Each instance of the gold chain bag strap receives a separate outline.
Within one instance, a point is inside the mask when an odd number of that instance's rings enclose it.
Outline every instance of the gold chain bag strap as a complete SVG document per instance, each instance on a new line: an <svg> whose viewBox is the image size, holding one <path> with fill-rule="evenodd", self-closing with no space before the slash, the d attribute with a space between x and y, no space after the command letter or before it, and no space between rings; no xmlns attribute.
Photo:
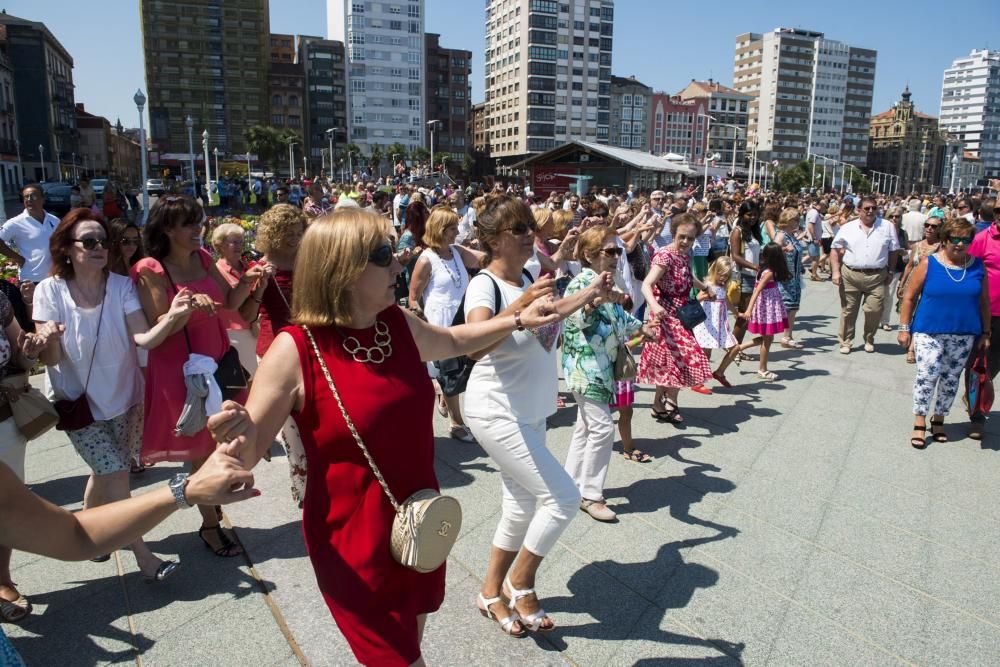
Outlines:
<svg viewBox="0 0 1000 667"><path fill-rule="evenodd" d="M455 498L443 495L430 488L417 491L400 504L390 490L346 410L329 371L312 333L307 326L301 325L309 340L333 396L352 435L393 507L396 513L391 532L390 549L395 560L402 565L421 573L433 572L445 562L457 538L462 522L461 506Z"/></svg>

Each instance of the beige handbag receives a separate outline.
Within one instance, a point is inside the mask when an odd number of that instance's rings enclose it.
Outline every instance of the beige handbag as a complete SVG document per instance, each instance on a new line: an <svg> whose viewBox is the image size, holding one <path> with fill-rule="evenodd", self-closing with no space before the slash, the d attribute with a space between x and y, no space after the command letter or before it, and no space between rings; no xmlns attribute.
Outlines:
<svg viewBox="0 0 1000 667"><path fill-rule="evenodd" d="M24 438L29 441L42 435L53 428L58 420L58 413L50 401L37 389L30 384L27 374L14 374L3 378L0 382L0 392L7 397L15 424Z"/></svg>
<svg viewBox="0 0 1000 667"><path fill-rule="evenodd" d="M433 572L444 563L457 538L462 522L461 506L455 498L442 495L433 489L423 489L414 493L401 504L397 502L348 415L312 333L307 326L301 325L316 355L325 378L352 435L393 507L396 514L392 527L390 542L391 553L396 561L406 567L422 573Z"/></svg>

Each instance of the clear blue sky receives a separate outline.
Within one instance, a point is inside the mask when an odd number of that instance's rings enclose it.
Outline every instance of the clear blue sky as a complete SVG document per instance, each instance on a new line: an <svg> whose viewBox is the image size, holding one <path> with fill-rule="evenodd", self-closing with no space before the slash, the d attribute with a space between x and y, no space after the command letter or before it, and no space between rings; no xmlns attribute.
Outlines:
<svg viewBox="0 0 1000 667"><path fill-rule="evenodd" d="M981 48L1000 49L1000 0L957 0L950 2L914 0L904 3L880 1L800 2L789 1L684 3L673 0L617 0L612 71L619 76L633 76L656 89L677 92L692 78L712 78L731 85L735 36L744 32L765 32L777 27L797 27L824 32L829 38L878 51L873 114L889 108L908 82L917 108L932 115L938 115L942 74L955 58ZM113 123L119 115L126 126L136 126L136 111L131 99L136 89L145 87L138 0L107 0L81 3L75 0L6 0L5 8L9 14L44 22L75 58L76 99L92 112L108 117ZM473 102L483 99L484 0L426 0L426 30L441 33L443 46L472 50ZM326 0L271 0L271 32L324 35L326 28Z"/></svg>

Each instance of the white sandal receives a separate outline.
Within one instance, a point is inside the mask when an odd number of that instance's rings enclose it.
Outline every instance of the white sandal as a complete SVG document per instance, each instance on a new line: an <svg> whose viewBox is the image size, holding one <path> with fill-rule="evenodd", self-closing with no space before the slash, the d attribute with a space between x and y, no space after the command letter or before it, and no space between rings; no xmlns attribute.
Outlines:
<svg viewBox="0 0 1000 667"><path fill-rule="evenodd" d="M525 589L515 589L507 576L504 581L504 585L510 593L508 606L514 613L518 614L520 620L523 626L530 632L551 632L556 626L542 629L541 624L544 619L548 617L544 609L539 606L538 611L527 615L522 615L515 607L516 601L530 595L535 595L537 600L537 594L533 588Z"/></svg>
<svg viewBox="0 0 1000 667"><path fill-rule="evenodd" d="M520 618L516 610L509 616L503 619L499 619L490 609L490 605L494 604L498 602L503 603L502 598L499 596L487 599L480 592L477 596L475 603L477 608L481 614L486 618L497 622L503 632L513 637L521 638L528 634L523 625L520 633L514 633L513 628L514 624L520 622Z"/></svg>

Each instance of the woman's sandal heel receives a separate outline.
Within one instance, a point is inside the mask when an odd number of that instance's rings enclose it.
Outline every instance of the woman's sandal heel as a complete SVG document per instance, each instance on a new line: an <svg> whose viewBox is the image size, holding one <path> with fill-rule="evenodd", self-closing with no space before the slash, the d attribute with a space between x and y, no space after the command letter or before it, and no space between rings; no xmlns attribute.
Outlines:
<svg viewBox="0 0 1000 667"><path fill-rule="evenodd" d="M935 442L941 443L945 443L949 441L947 434L943 433L933 433L933 427L940 427L943 429L945 423L944 420L938 420L930 419L930 425L932 430L932 434L931 436Z"/></svg>
<svg viewBox="0 0 1000 667"><path fill-rule="evenodd" d="M503 599L499 596L491 598L486 598L479 592L475 601L476 606L482 616L497 623L502 631L508 635L517 638L522 638L527 635L527 631L522 624L520 632L514 632L513 628L515 623L519 623L521 619L516 611L512 611L511 615L503 619L498 618L490 609L490 606L499 602L503 604Z"/></svg>
<svg viewBox="0 0 1000 667"><path fill-rule="evenodd" d="M911 437L910 443L913 448L924 450L927 446L927 442L925 437ZM915 424L912 430L917 431L926 432L927 428L926 426L920 426Z"/></svg>
<svg viewBox="0 0 1000 667"><path fill-rule="evenodd" d="M555 627L554 625L544 629L541 624L544 619L549 618L543 608L539 607L537 611L533 613L525 615L520 613L515 606L517 600L533 595L537 598L537 594L533 588L525 589L516 589L510 582L509 577L505 577L504 585L510 594L508 606L511 611L519 615L519 620L526 630L532 632L551 632Z"/></svg>

